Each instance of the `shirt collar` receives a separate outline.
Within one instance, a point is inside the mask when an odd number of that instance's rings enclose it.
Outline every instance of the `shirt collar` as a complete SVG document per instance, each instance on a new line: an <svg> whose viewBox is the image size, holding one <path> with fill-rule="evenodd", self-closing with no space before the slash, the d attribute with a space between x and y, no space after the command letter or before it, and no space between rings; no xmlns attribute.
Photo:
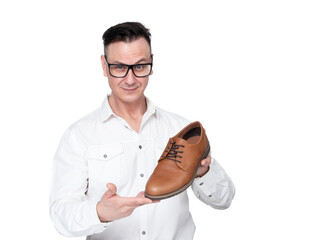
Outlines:
<svg viewBox="0 0 320 240"><path fill-rule="evenodd" d="M115 115L112 110L109 103L108 98L111 95L107 95L103 101L100 108L100 119L101 121L105 121L108 120L112 115L116 116Z"/></svg>
<svg viewBox="0 0 320 240"><path fill-rule="evenodd" d="M157 108L151 101L148 97L146 97L147 109L144 115L146 116L143 116L147 119L153 115L157 118L158 118L157 109Z"/></svg>
<svg viewBox="0 0 320 240"><path fill-rule="evenodd" d="M100 109L100 120L102 121L106 121L112 116L116 116L116 115L111 108L109 103L108 98L111 95L107 95L103 102L102 103ZM150 116L155 115L156 119L158 115L157 112L157 107L151 102L149 98L146 97L147 109L144 115L144 118L148 119Z"/></svg>

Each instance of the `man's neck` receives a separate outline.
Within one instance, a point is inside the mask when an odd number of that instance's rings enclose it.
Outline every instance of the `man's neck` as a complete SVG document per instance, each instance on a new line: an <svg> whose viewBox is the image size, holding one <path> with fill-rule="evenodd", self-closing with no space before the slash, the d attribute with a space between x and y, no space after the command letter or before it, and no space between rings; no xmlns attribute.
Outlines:
<svg viewBox="0 0 320 240"><path fill-rule="evenodd" d="M112 95L108 98L110 106L115 114L120 117L124 119L131 127L131 128L137 132L139 132L140 127L142 119L143 116L147 109L146 99L144 96L136 101L131 103L124 102L116 98Z"/></svg>

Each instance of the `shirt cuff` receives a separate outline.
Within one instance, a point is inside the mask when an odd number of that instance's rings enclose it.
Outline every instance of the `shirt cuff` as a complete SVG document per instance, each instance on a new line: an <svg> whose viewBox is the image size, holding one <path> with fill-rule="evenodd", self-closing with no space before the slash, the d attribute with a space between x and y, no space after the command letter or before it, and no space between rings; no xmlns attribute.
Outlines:
<svg viewBox="0 0 320 240"><path fill-rule="evenodd" d="M92 233L100 233L107 229L112 223L113 222L101 222L98 216L98 214L96 209L97 203L100 201L98 200L92 200L88 202L88 220L92 225Z"/></svg>
<svg viewBox="0 0 320 240"><path fill-rule="evenodd" d="M208 197L212 197L211 190L211 184L213 177L213 171L211 171L211 166L210 168L206 174L205 174L201 177L196 178L194 181L194 185L197 190L196 196L199 198L200 197L200 193L199 190Z"/></svg>
<svg viewBox="0 0 320 240"><path fill-rule="evenodd" d="M193 191L198 198L203 202L217 209L225 209L229 207L234 196L235 190L234 186L231 180L225 172L224 170L218 163L214 158L212 160L209 171L205 175L201 177L196 179L192 185Z"/></svg>

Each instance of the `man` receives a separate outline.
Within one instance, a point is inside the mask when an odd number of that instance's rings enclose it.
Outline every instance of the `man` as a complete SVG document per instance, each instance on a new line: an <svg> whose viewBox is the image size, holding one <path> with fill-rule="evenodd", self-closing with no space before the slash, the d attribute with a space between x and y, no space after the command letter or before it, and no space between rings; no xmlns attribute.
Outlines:
<svg viewBox="0 0 320 240"><path fill-rule="evenodd" d="M108 78L111 94L105 98L100 108L81 119L69 127L62 138L54 159L53 168L53 178L50 199L50 213L56 229L65 236L87 236L87 239L147 239L184 240L193 239L195 227L189 211L187 191L173 197L160 201L153 201L144 197L143 190L169 138L173 136L190 122L181 117L165 111L153 105L151 101L143 95L147 86L149 77L152 73L152 57L150 35L149 30L139 23L127 22L109 28L103 35L105 54L100 57L104 75ZM209 156L201 164L197 172L197 177L192 186L193 191L200 200L215 208L224 209L230 206L235 190L232 182L220 165Z"/></svg>

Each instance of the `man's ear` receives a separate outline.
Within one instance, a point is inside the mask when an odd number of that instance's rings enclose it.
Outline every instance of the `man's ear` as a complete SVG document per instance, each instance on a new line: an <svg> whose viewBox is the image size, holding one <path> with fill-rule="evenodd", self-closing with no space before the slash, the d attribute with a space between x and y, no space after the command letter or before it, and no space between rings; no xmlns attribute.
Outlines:
<svg viewBox="0 0 320 240"><path fill-rule="evenodd" d="M103 75L106 77L108 77L108 72L107 65L104 55L101 55L101 62L103 70Z"/></svg>
<svg viewBox="0 0 320 240"><path fill-rule="evenodd" d="M152 69L150 75L154 74L153 73L153 64L154 66L153 61L154 54L151 54L152 64Z"/></svg>

